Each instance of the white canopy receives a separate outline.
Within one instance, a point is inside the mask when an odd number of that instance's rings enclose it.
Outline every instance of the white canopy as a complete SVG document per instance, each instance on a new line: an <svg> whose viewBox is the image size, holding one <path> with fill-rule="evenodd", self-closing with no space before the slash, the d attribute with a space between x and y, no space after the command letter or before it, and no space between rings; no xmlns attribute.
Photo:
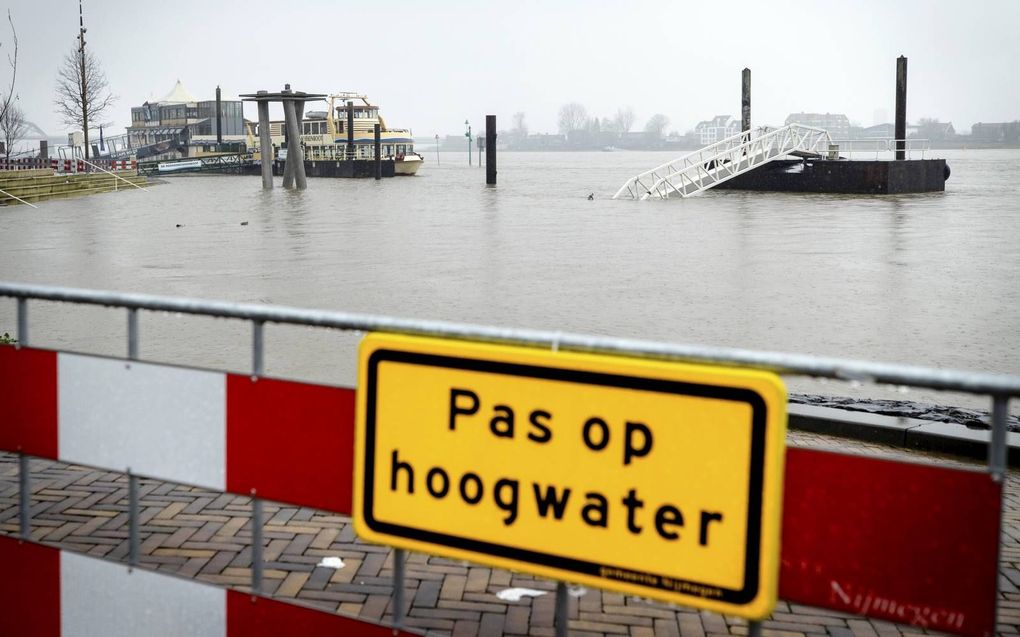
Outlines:
<svg viewBox="0 0 1020 637"><path fill-rule="evenodd" d="M163 104L170 103L190 103L198 101L182 84L180 80L178 79L172 91L158 101Z"/></svg>

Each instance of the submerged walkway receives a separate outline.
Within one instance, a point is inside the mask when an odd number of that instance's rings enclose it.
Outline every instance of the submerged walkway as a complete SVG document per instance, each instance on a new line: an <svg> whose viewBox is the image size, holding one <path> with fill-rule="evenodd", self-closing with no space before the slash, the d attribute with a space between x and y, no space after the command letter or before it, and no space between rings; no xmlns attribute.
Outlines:
<svg viewBox="0 0 1020 637"><path fill-rule="evenodd" d="M280 599L376 621L392 620L391 598L392 550L357 542L348 517L310 509L265 503L263 592ZM406 571L407 627L440 635L553 635L554 582L506 571L468 565L459 561L411 553ZM250 499L153 480L141 480L141 567L175 574L241 590L249 590L251 559ZM33 539L50 545L123 562L128 558L127 475L43 460L32 460ZM570 608L570 635L684 636L747 635L746 620L684 609L609 592L576 589ZM927 631L779 601L773 617L764 623L764 637L898 637ZM1004 506L998 635L1009 637L1020 633L1020 471L1009 471ZM846 452L962 464L953 458L792 431L790 445L836 449ZM17 457L0 452L0 534L18 534ZM515 586L549 593L505 602L497 594ZM340 569L318 565L326 557L340 557L345 565Z"/></svg>

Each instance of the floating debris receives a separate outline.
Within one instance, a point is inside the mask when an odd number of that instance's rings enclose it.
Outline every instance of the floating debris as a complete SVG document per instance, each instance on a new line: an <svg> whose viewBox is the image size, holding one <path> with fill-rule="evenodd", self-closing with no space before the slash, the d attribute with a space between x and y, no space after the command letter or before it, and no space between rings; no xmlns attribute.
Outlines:
<svg viewBox="0 0 1020 637"><path fill-rule="evenodd" d="M345 564L342 558L338 557L323 557L321 561L316 566L338 569L344 568Z"/></svg>
<svg viewBox="0 0 1020 637"><path fill-rule="evenodd" d="M885 399L872 399L806 394L791 394L789 399L791 403L795 403L834 408L898 417L913 418L938 422L958 424L970 429L989 430L990 415L988 411L940 405ZM1007 425L1010 431L1020 432L1020 417L1013 415L1007 415Z"/></svg>
<svg viewBox="0 0 1020 637"><path fill-rule="evenodd" d="M526 588L521 588L511 588L500 591L496 594L499 599L506 601L516 602L527 596L533 597L537 597L548 594L548 591Z"/></svg>

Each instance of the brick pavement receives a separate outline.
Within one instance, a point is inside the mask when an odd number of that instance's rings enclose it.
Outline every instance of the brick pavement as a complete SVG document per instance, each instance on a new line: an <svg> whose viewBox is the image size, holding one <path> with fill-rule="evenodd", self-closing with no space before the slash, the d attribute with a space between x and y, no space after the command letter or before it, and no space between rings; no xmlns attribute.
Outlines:
<svg viewBox="0 0 1020 637"><path fill-rule="evenodd" d="M264 592L278 598L375 621L391 621L392 551L356 541L349 518L312 509L265 503ZM141 526L141 566L242 590L249 590L251 561L250 499L153 480L140 481ZM553 635L554 582L423 554L410 554L407 566L407 626L440 635ZM125 474L33 459L33 539L54 546L120 561L127 561L127 482ZM614 593L579 589L569 608L572 636L652 635L698 637L747 634L747 623L741 619L684 609ZM894 637L924 634L921 629L780 602L772 618L764 623L764 637ZM999 635L1012 637L1020 634L1020 471L1011 471L1008 477L1000 570ZM0 534L17 535L17 460L12 454L0 453ZM790 444L878 455L917 458L921 454L871 444L791 431ZM513 602L500 600L496 593L510 587L522 587L551 592ZM341 557L345 565L339 569L317 565L325 557ZM943 463L961 463L942 455L922 454Z"/></svg>

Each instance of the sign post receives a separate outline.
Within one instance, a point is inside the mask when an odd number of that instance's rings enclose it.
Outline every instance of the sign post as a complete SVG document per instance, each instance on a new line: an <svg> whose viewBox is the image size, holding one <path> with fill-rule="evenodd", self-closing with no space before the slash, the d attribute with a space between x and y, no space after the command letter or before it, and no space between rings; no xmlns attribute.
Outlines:
<svg viewBox="0 0 1020 637"><path fill-rule="evenodd" d="M354 526L361 539L426 552L754 619L768 616L776 602L786 415L786 391L778 377L765 372L372 333L361 343L357 409L354 504Z"/></svg>

